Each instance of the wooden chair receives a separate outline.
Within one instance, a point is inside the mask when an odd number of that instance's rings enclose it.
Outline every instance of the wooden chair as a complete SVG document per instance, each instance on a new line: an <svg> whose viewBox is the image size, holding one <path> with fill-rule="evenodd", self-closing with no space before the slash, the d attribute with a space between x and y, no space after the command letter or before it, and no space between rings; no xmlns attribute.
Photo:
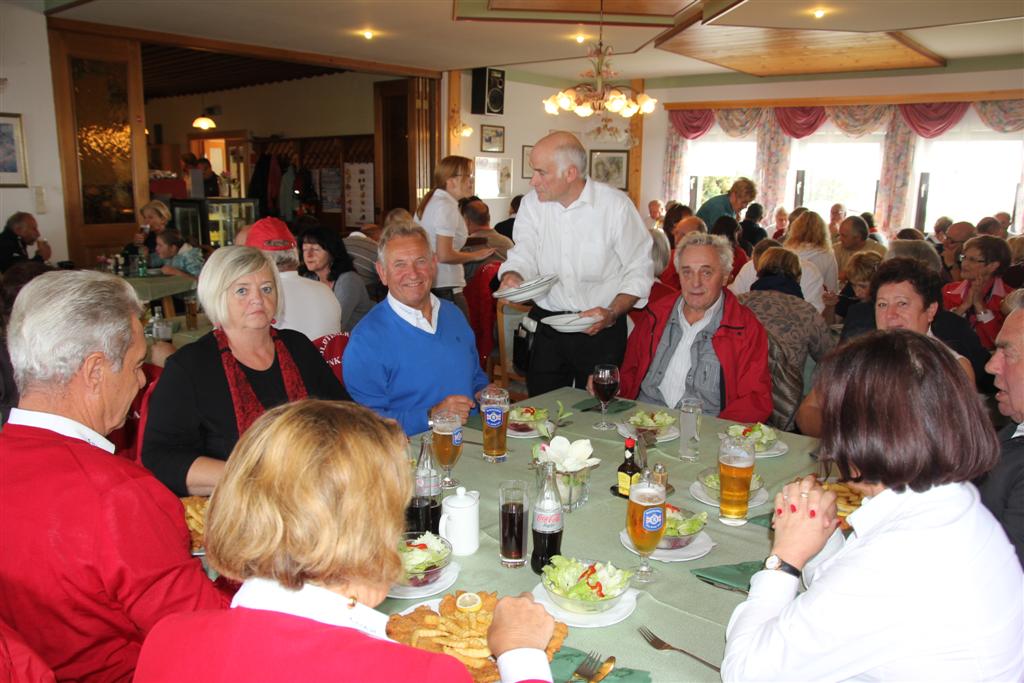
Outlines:
<svg viewBox="0 0 1024 683"><path fill-rule="evenodd" d="M525 390L526 377L515 371L512 360L513 335L520 322L532 308L531 306L497 301L496 306L496 325L498 333L498 353L496 358L492 355L491 380L502 387L508 389L513 382L522 386L522 391L510 390L510 396L513 401L520 400L527 397Z"/></svg>

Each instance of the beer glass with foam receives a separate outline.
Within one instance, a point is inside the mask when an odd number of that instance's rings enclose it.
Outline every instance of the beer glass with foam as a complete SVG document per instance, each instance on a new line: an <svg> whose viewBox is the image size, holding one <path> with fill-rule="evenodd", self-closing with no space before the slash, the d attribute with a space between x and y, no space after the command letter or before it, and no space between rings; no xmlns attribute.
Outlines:
<svg viewBox="0 0 1024 683"><path fill-rule="evenodd" d="M649 557L655 550L665 532L665 512L666 488L648 477L634 484L630 488L626 525L627 532L634 547L641 558L641 564L635 571L634 579L638 582L645 583L653 580L654 571L649 562Z"/></svg>
<svg viewBox="0 0 1024 683"><path fill-rule="evenodd" d="M483 455L488 462L504 462L507 458L507 448L506 443L509 407L510 403L508 391L500 387L491 386L484 389L480 394L480 409L482 421L483 439Z"/></svg>
<svg viewBox="0 0 1024 683"><path fill-rule="evenodd" d="M754 468L754 445L750 439L727 437L722 440L719 451L720 507L720 522L732 526L739 526L747 523L750 486Z"/></svg>
<svg viewBox="0 0 1024 683"><path fill-rule="evenodd" d="M460 483L451 476L451 471L461 455L463 435L461 416L453 412L445 410L441 410L434 413L431 420L433 447L434 455L437 462L445 471L445 475L441 482L442 489L453 489Z"/></svg>

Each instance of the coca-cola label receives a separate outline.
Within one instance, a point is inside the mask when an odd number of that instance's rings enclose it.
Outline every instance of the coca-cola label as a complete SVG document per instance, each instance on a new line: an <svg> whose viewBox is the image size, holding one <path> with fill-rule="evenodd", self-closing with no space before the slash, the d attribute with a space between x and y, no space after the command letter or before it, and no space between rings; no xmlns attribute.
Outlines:
<svg viewBox="0 0 1024 683"><path fill-rule="evenodd" d="M494 429L500 428L502 424L504 411L500 406L487 406L482 409L484 421L487 426Z"/></svg>
<svg viewBox="0 0 1024 683"><path fill-rule="evenodd" d="M533 529L539 532L546 533L551 533L559 531L563 529L563 521L561 509L555 511L535 510L533 518Z"/></svg>
<svg viewBox="0 0 1024 683"><path fill-rule="evenodd" d="M456 447L461 445L463 438L463 431L461 427L457 427L452 433L452 445Z"/></svg>
<svg viewBox="0 0 1024 683"><path fill-rule="evenodd" d="M664 521L664 510L660 507L646 509L643 514L643 527L646 531L655 532L662 528Z"/></svg>

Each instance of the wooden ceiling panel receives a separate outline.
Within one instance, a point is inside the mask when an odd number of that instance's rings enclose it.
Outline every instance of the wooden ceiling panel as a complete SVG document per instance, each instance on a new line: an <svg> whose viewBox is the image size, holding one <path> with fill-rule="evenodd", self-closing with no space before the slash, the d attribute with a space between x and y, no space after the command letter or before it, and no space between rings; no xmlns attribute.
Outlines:
<svg viewBox="0 0 1024 683"><path fill-rule="evenodd" d="M694 23L661 38L655 45L659 49L756 76L774 76L933 67L944 65L946 61L899 33L862 33L831 31L812 31L716 26Z"/></svg>
<svg viewBox="0 0 1024 683"><path fill-rule="evenodd" d="M143 87L145 99L211 92L335 73L344 73L344 69L255 58L161 45L142 44Z"/></svg>
<svg viewBox="0 0 1024 683"><path fill-rule="evenodd" d="M598 14L601 10L601 0L488 0L488 9L492 11L518 11ZM609 15L628 15L673 17L689 5L693 4L693 0L604 0L604 14Z"/></svg>

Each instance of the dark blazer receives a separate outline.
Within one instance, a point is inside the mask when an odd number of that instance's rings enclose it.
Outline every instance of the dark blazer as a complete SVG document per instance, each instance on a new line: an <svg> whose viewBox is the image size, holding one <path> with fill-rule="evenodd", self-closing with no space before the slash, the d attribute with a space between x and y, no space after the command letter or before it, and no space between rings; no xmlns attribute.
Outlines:
<svg viewBox="0 0 1024 683"><path fill-rule="evenodd" d="M1024 437L1011 438L1019 425L1012 422L999 433L1002 450L1000 462L988 473L975 482L980 490L982 501L1004 528L1009 539L1014 546L1019 560L1024 567Z"/></svg>
<svg viewBox="0 0 1024 683"><path fill-rule="evenodd" d="M985 365L990 358L989 352L982 346L976 334L965 319L951 312L940 309L935 316L931 328L932 333L956 352L968 359L975 373L976 385L979 392L990 395L995 393L994 377L985 370ZM853 305L848 309L840 339L840 343L857 336L875 330L874 308L870 302L861 302Z"/></svg>

